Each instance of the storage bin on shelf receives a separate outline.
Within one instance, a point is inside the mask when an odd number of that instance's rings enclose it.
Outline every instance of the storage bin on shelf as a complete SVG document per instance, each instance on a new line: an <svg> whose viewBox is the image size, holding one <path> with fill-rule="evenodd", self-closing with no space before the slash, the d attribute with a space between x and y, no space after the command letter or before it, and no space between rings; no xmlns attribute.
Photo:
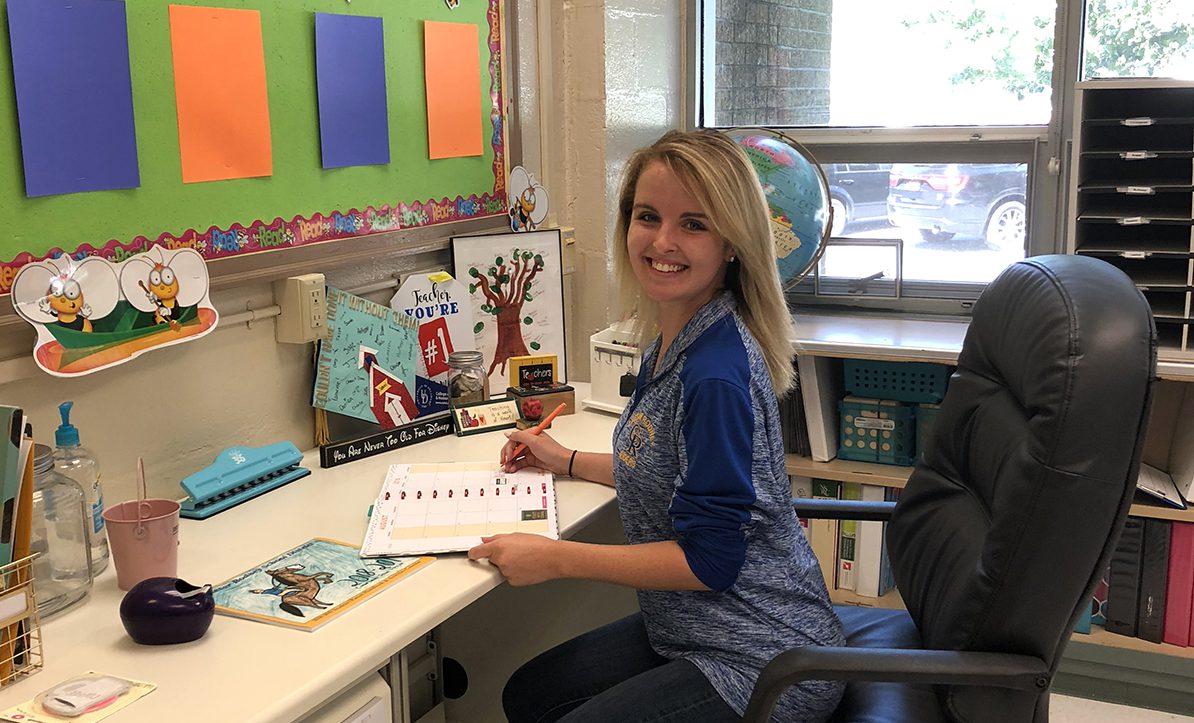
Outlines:
<svg viewBox="0 0 1194 723"><path fill-rule="evenodd" d="M845 359L844 364L844 385L848 395L895 401L925 403L938 403L944 398L950 370L946 365L922 362L892 362L858 359Z"/></svg>
<svg viewBox="0 0 1194 723"><path fill-rule="evenodd" d="M924 454L939 412L940 404L918 404L915 408L916 432L916 441L917 459L923 459Z"/></svg>
<svg viewBox="0 0 1194 723"><path fill-rule="evenodd" d="M623 322L612 326L595 334L590 337L591 371L590 397L581 401L583 407L618 413L624 409L629 397L621 395L622 378L626 376L637 377L641 354L637 344L637 338L632 332L630 324Z"/></svg>
<svg viewBox="0 0 1194 723"><path fill-rule="evenodd" d="M914 462L916 450L915 412L913 406L894 400L882 400L848 396L839 401L839 445L837 456L843 459L908 466Z"/></svg>

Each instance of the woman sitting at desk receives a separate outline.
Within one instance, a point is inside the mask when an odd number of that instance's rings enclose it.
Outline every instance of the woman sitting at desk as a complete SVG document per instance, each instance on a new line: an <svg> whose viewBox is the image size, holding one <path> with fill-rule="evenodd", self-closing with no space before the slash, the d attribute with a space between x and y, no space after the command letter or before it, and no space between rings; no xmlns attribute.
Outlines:
<svg viewBox="0 0 1194 723"><path fill-rule="evenodd" d="M530 465L615 487L628 545L595 545L520 534L490 536L468 553L471 559L488 558L513 585L529 585L557 578L582 578L638 588L640 613L591 631L535 658L510 677L502 698L511 723L555 721L739 720L761 668L780 652L799 645L842 645L844 635L830 604L819 567L790 505L790 483L785 471L777 399L794 385L789 314L781 292L764 194L742 149L718 132L669 133L630 158L620 193L614 250L624 309L659 336L645 351L635 391L615 429L612 455L567 450L549 436L513 431L500 457L509 472ZM809 681L790 688L775 711L781 721L827 720L844 690L841 682ZM526 454L509 459L519 442L528 445Z"/></svg>

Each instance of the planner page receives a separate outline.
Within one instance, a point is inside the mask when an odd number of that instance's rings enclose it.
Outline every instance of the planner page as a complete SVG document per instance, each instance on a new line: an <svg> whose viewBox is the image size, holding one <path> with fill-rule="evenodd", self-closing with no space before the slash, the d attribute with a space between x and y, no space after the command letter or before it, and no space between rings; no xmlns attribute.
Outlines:
<svg viewBox="0 0 1194 723"><path fill-rule="evenodd" d="M525 468L513 473L505 473L498 464L483 462L434 464L396 464L391 466L375 504L361 552L362 556L404 555L413 553L463 551L480 543L482 536L519 532L537 534L558 540L559 534L553 474L536 468Z"/></svg>

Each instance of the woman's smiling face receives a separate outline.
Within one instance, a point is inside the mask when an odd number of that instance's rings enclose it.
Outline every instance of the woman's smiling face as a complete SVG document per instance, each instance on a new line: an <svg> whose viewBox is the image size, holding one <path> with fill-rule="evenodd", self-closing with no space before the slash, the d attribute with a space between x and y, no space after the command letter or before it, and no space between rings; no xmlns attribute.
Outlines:
<svg viewBox="0 0 1194 723"><path fill-rule="evenodd" d="M636 183L633 207L627 233L627 247L632 267L647 296L659 304L661 317L682 325L723 287L729 253L728 242L713 227L712 222L670 169L663 162L653 161L644 168Z"/></svg>

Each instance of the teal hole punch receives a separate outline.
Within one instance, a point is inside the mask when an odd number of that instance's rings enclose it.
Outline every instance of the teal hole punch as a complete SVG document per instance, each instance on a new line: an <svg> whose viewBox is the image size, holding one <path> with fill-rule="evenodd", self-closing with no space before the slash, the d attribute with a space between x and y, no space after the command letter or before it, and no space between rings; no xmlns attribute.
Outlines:
<svg viewBox="0 0 1194 723"><path fill-rule="evenodd" d="M211 465L183 479L180 484L189 497L181 506L181 516L190 519L204 519L310 474L310 470L301 466L302 454L290 441L285 441L257 448L233 447L221 452Z"/></svg>

